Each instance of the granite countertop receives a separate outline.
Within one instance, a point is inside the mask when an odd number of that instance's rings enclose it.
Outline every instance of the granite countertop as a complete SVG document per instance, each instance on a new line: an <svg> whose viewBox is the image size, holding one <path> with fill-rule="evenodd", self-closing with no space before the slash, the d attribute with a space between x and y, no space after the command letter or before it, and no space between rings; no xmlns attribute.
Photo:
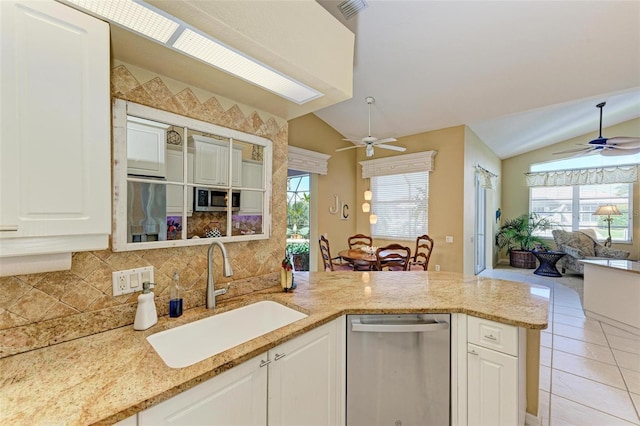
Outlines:
<svg viewBox="0 0 640 426"><path fill-rule="evenodd" d="M585 263L591 264L597 266L605 267L625 271L632 272L640 274L640 261L636 261L623 259L581 259L580 262Z"/></svg>
<svg viewBox="0 0 640 426"><path fill-rule="evenodd" d="M224 301L211 311L203 307L188 310L179 318L161 317L156 325L145 331L134 331L131 325L47 347L0 359L0 424L111 424L148 408L318 326L346 314L357 313L409 313L413 312L462 313L531 329L546 329L550 290L546 287L447 272L329 272L296 273L297 290L286 293L277 287ZM145 339L151 334L261 300L272 300L306 313L307 317L188 367L177 369L168 368Z"/></svg>

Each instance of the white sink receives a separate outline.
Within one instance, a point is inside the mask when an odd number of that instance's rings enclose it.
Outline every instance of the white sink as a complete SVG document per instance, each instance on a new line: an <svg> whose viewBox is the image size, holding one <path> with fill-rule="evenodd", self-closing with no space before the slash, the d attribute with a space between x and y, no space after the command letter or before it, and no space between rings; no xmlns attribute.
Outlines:
<svg viewBox="0 0 640 426"><path fill-rule="evenodd" d="M238 345L306 317L307 315L273 301L262 301L229 311L148 336L147 339L168 366L174 368L186 367Z"/></svg>

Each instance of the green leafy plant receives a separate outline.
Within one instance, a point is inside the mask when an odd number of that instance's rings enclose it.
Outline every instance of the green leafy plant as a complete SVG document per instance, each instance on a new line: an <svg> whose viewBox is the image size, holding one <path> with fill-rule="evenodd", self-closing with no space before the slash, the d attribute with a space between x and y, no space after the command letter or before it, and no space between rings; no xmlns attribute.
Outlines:
<svg viewBox="0 0 640 426"><path fill-rule="evenodd" d="M303 242L297 243L290 242L288 244L287 242L286 251L292 255L305 254L309 254L309 249L310 249L308 240Z"/></svg>
<svg viewBox="0 0 640 426"><path fill-rule="evenodd" d="M518 250L529 251L539 246L548 249L549 247L545 240L540 236L534 235L536 232L550 229L554 227L555 223L546 217L541 217L536 214L524 214L515 218L507 220L503 224L496 235L496 246L500 249L506 248L509 253L513 250Z"/></svg>

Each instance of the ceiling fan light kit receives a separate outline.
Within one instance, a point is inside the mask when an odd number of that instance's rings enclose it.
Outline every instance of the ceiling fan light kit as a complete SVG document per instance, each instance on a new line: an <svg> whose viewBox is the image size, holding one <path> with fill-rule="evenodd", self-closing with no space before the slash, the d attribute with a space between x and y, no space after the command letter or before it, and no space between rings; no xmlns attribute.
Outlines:
<svg viewBox="0 0 640 426"><path fill-rule="evenodd" d="M362 147L365 147L365 151L366 157L372 157L374 154L374 147L397 151L404 152L407 148L386 144L390 142L396 142L396 138L390 138L378 139L371 135L371 106L375 101L374 97L369 96L365 98L365 100L369 106L368 117L368 136L361 138L360 140L347 138L342 140L351 142L355 145L337 149L336 152Z"/></svg>
<svg viewBox="0 0 640 426"><path fill-rule="evenodd" d="M609 156L632 155L640 152L640 137L617 136L619 137L606 138L602 136L603 114L603 109L607 102L601 102L595 106L600 109L600 113L599 134L597 138L592 140L586 144L577 144L585 147L582 148L566 150L554 153L553 154L559 154L574 153L577 155L585 155L597 153L604 156Z"/></svg>

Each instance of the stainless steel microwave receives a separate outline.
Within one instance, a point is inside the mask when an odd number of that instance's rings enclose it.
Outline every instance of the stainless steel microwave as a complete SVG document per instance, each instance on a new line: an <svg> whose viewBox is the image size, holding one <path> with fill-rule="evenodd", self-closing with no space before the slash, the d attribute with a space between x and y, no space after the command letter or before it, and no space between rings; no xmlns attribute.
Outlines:
<svg viewBox="0 0 640 426"><path fill-rule="evenodd" d="M207 188L195 187L194 190L194 211L204 212L227 211L229 204L227 203L228 199L228 191L215 190ZM239 210L240 206L240 191L232 191L231 196L231 201L230 206L233 212Z"/></svg>

